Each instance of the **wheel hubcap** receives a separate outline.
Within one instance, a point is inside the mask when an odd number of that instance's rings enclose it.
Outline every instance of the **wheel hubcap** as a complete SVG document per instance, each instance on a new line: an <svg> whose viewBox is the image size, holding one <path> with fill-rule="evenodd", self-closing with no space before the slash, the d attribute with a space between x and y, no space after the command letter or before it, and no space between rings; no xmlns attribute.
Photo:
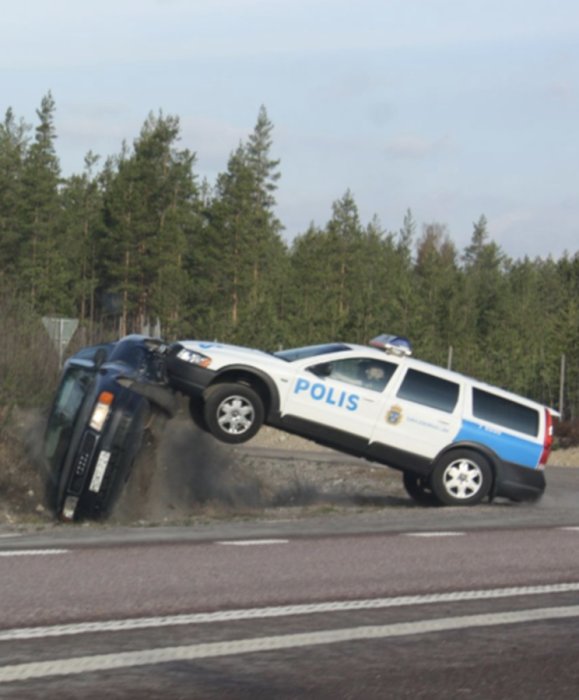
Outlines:
<svg viewBox="0 0 579 700"><path fill-rule="evenodd" d="M248 400L241 396L231 396L222 401L218 408L217 415L218 422L222 430L227 433L236 435L244 433L252 426L254 419L254 410L252 405Z"/></svg>
<svg viewBox="0 0 579 700"><path fill-rule="evenodd" d="M483 485L483 475L479 466L474 462L467 459L460 459L450 463L445 470L443 476L443 483L446 490L454 498L458 500L464 500L469 499L476 495Z"/></svg>

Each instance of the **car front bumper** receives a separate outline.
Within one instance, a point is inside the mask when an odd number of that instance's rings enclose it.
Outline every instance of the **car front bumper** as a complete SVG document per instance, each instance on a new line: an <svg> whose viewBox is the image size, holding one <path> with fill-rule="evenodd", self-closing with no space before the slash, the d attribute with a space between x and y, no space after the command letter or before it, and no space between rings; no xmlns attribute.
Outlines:
<svg viewBox="0 0 579 700"><path fill-rule="evenodd" d="M169 383L174 388L189 396L200 396L215 377L215 372L209 369L181 360L177 356L181 346L175 345L169 352L166 361L166 371Z"/></svg>

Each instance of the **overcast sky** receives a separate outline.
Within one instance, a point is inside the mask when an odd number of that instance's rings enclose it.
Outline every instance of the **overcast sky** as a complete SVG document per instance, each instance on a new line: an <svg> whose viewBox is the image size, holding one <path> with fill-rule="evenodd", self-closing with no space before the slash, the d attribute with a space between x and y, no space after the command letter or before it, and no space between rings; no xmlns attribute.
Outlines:
<svg viewBox="0 0 579 700"><path fill-rule="evenodd" d="M314 223L323 227L331 216L331 204L351 189L365 225L376 213L385 229L398 230L409 207L418 224L443 223L461 251L469 242L475 221L483 214L488 218L490 235L511 257L575 254L579 249L579 4L577 0L103 0L0 0L0 107L34 125L42 97L50 90L56 103L57 152L65 175L81 172L89 149L105 158L120 153L122 140L134 141L150 111L179 116L183 146L197 153L196 173L214 183L216 174L226 169L228 156L252 132L262 103L274 125L272 157L281 158L277 214L285 226L288 240Z"/></svg>

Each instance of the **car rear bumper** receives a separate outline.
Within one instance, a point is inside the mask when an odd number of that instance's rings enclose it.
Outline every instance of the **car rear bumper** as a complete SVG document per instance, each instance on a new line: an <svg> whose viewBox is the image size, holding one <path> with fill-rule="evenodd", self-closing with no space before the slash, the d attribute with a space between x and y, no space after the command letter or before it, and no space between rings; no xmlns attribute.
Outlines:
<svg viewBox="0 0 579 700"><path fill-rule="evenodd" d="M515 501L534 501L539 499L542 495L545 489L546 484L544 472L543 470L529 468L508 462L502 462L497 472L497 476L493 495L495 496L508 498Z"/></svg>

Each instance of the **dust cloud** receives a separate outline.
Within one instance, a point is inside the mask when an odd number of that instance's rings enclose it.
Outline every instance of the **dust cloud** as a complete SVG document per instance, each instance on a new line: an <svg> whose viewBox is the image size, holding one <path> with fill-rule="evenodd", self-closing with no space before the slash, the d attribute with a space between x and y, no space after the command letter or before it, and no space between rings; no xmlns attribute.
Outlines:
<svg viewBox="0 0 579 700"><path fill-rule="evenodd" d="M16 523L24 519L33 518L40 521L52 518L51 505L54 495L54 485L44 457L44 435L46 423L46 411L32 410L21 411L14 408L0 431L0 522Z"/></svg>
<svg viewBox="0 0 579 700"><path fill-rule="evenodd" d="M185 518L209 510L214 516L218 510L224 513L261 507L263 503L262 485L259 479L240 466L232 449L215 441L211 436L193 426L190 420L179 418L168 420L159 415L153 428L148 434L142 449L135 463L130 477L110 518L112 522L125 523L137 520L155 522Z"/></svg>
<svg viewBox="0 0 579 700"><path fill-rule="evenodd" d="M276 455L248 456L242 448L223 444L195 426L185 411L170 419L160 412L146 431L142 446L127 481L117 485L115 502L110 513L94 518L115 525L151 525L254 515L267 509L294 509L329 506L344 507L380 507L410 503L399 491L397 474L388 476L388 470L379 470L379 477L371 469L319 462L309 454L307 458L300 458L299 452L280 460ZM44 523L54 521L55 484L44 458L44 437L47 411L26 411L14 416L15 430L8 435L5 430L0 443L0 522L14 524L31 522Z"/></svg>

